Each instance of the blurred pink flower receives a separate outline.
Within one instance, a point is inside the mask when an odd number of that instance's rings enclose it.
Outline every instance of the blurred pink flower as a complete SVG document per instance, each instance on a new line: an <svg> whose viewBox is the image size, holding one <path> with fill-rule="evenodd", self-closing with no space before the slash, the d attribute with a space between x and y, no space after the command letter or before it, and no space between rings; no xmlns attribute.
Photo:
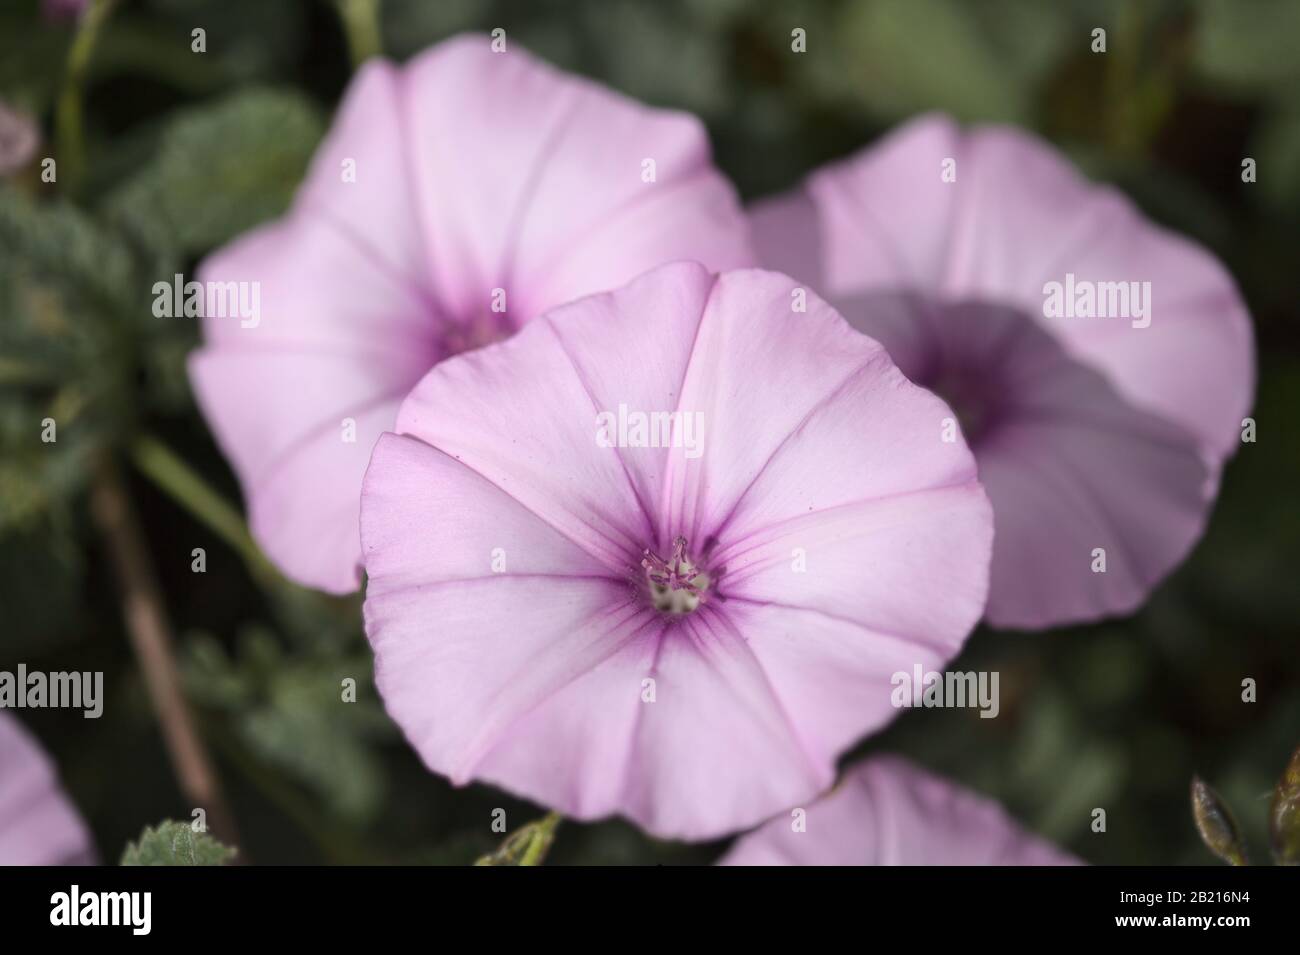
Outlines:
<svg viewBox="0 0 1300 955"><path fill-rule="evenodd" d="M0 865L56 865L93 863L95 855L89 834L78 813L60 788L54 766L20 722L9 714L0 712Z"/></svg>
<svg viewBox="0 0 1300 955"><path fill-rule="evenodd" d="M1214 257L1194 243L1147 222L1119 191L1087 182L1049 146L1023 132L992 127L963 134L945 118L925 117L908 124L872 149L818 171L795 193L758 204L751 217L761 261L808 282L837 307L853 326L882 342L905 374L947 399L956 409L994 508L997 523L987 619L996 626L1034 628L1130 612L1180 562L1203 531L1223 462L1237 447L1254 388L1253 340L1248 314L1231 278Z"/></svg>
<svg viewBox="0 0 1300 955"><path fill-rule="evenodd" d="M807 807L799 819L793 811L776 816L758 829L739 838L718 864L722 865L926 866L947 865L1054 866L1079 864L1079 860L1047 842L1020 829L997 803L964 789L896 757L880 755L850 768L836 787Z"/></svg>
<svg viewBox="0 0 1300 955"><path fill-rule="evenodd" d="M362 492L361 529L367 571L366 628L376 654L376 680L388 710L430 768L460 784L480 778L584 820L621 812L658 836L701 839L745 828L830 786L837 753L892 718L890 675L916 664L939 665L955 654L984 607L992 518L966 445L940 441L944 404L906 381L877 343L852 331L834 311L810 294L806 312L795 311L794 282L776 273L737 270L717 277L693 262L655 269L621 289L556 308L507 342L444 362L422 380L376 447ZM638 419L672 413L670 431L637 430Z"/></svg>
<svg viewBox="0 0 1300 955"><path fill-rule="evenodd" d="M41 0L41 13L49 21L74 20L80 16L90 4L90 0Z"/></svg>
<svg viewBox="0 0 1300 955"><path fill-rule="evenodd" d="M40 141L40 135L36 125L30 116L7 105L0 100L0 177L8 176L27 165L34 156Z"/></svg>
<svg viewBox="0 0 1300 955"><path fill-rule="evenodd" d="M538 312L576 297L616 286L651 267L676 259L695 259L717 269L752 263L745 222L731 185L712 166L705 131L692 116L647 108L579 77L563 74L514 47L494 54L485 35L449 39L403 67L372 60L356 76L289 215L240 238L205 260L199 273L203 282L259 282L260 319L205 318L205 345L189 366L199 403L244 487L253 535L285 573L302 583L336 593L359 586L358 500L360 483L375 438L393 425L400 401L425 372L443 359L508 336Z"/></svg>

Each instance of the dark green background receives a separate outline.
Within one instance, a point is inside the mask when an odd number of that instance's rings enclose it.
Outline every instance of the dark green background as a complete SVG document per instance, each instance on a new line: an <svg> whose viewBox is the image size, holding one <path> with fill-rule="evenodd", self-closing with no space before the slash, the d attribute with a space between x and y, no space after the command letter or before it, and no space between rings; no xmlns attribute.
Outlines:
<svg viewBox="0 0 1300 955"><path fill-rule="evenodd" d="M1131 619L1034 635L978 631L955 667L1001 671L1002 717L980 721L974 711L911 711L853 755L887 747L999 798L1023 823L1096 863L1205 863L1186 796L1192 773L1200 773L1228 798L1261 861L1268 793L1300 736L1298 629L1300 353L1296 322L1300 181L1300 1L1148 2L889 0L851 2L386 0L382 18L385 52L400 59L458 30L505 27L511 41L641 99L698 113L710 129L718 163L748 199L789 187L822 162L856 151L908 116L930 109L1037 129L1095 177L1119 184L1156 220L1206 243L1236 275L1255 320L1259 361L1258 438L1230 463L1209 530L1190 558ZM149 321L145 289L226 238L282 209L351 72L346 39L327 0L156 0L123 3L105 28L87 82L85 173L49 195L30 172L0 191L0 665L104 670L109 693L103 720L50 711L22 716L52 751L107 860L144 826L168 817L188 819L127 644L106 555L88 518L85 492L97 454L120 461L143 521L199 709L252 858L257 862L380 861L465 863L496 845L489 812L503 805L514 827L542 812L482 786L458 791L424 771L376 703L356 601L330 601L256 583L238 554L130 466L125 450L140 433L157 436L234 503L239 491L187 393L182 359L196 339L192 323ZM43 23L33 1L0 4L0 97L35 114L50 138L72 26ZM620 823L563 826L551 858L558 862L712 861L721 847L661 844ZM34 422L57 411L59 445L39 445ZM339 679L357 677L363 702L338 706ZM190 573L190 550L208 548L208 573ZM192 27L207 29L208 53L189 52ZM790 53L790 29L807 30L808 53ZM1092 28L1108 30L1108 53L1090 53ZM1091 808L1107 809L1107 833L1089 831ZM1242 678L1258 681L1258 703L1240 702ZM1244 156L1258 160L1258 183L1241 183Z"/></svg>

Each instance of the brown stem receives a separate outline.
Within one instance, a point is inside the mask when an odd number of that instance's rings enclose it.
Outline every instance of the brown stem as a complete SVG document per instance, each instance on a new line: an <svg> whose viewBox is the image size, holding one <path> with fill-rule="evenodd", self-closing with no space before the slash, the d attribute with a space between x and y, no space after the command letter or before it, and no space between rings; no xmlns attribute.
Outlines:
<svg viewBox="0 0 1300 955"><path fill-rule="evenodd" d="M233 817L223 797L215 769L200 737L182 689L180 675L173 656L171 634L162 599L139 523L117 468L109 460L101 463L91 490L91 515L105 540L121 592L124 622L148 690L182 794L197 808L205 809L209 829L226 844L240 845Z"/></svg>

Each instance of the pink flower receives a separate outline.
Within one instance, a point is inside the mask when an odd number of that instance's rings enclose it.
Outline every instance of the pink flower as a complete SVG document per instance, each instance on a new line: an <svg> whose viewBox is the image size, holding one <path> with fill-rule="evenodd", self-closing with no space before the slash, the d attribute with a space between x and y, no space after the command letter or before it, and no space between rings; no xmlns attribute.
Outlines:
<svg viewBox="0 0 1300 955"><path fill-rule="evenodd" d="M987 618L998 627L1041 627L1130 612L1185 555L1202 532L1223 462L1236 448L1253 389L1253 346L1248 314L1231 278L1210 253L1146 221L1115 189L1089 184L1046 144L1017 131L993 127L963 134L944 118L926 117L908 124L875 148L816 172L797 193L758 205L752 219L762 261L810 283L840 309L853 326L880 340L906 375L946 398L957 411L994 508L997 524Z"/></svg>
<svg viewBox="0 0 1300 955"><path fill-rule="evenodd" d="M401 407L396 431L380 438L363 486L361 524L367 574L366 628L376 654L376 679L389 712L431 769L459 784L482 779L585 820L620 812L656 835L700 840L749 826L828 788L839 752L892 717L890 674L925 661L938 664L954 656L984 606L992 518L966 446L939 440L945 405L903 378L877 343L854 332L814 295L796 312L802 290L775 272L740 271L714 276L698 264L677 263L654 270L622 288L553 310L507 342L444 362L425 377Z"/></svg>
<svg viewBox="0 0 1300 955"><path fill-rule="evenodd" d="M751 263L744 219L729 183L712 167L705 131L694 117L647 108L585 80L560 73L514 47L493 54L488 37L466 36L445 42L402 67L374 60L359 72L288 216L244 236L208 258L199 275L205 283L245 283L243 317L205 318L206 347L194 356L190 370L200 405L244 487L254 537L290 577L333 593L355 590L359 582L358 504L360 483L375 439L394 424L399 403L426 371L449 356L504 338L541 311L585 294L611 288L660 263L686 257L720 269Z"/></svg>
<svg viewBox="0 0 1300 955"><path fill-rule="evenodd" d="M76 810L61 790L54 766L18 720L0 711L0 865L53 865L93 863L95 854L89 834Z"/></svg>
<svg viewBox="0 0 1300 955"><path fill-rule="evenodd" d="M90 0L41 0L41 13L44 18L51 21L74 20L83 14L89 5Z"/></svg>
<svg viewBox="0 0 1300 955"><path fill-rule="evenodd" d="M973 865L1046 866L1077 865L1078 860L1047 842L1020 829L997 803L936 777L899 758L881 755L850 768L837 786L805 809L779 815L754 831L739 838L719 865L839 865Z"/></svg>
<svg viewBox="0 0 1300 955"><path fill-rule="evenodd" d="M0 100L0 177L8 176L26 166L32 159L40 142L40 135L35 123L27 114L15 109Z"/></svg>

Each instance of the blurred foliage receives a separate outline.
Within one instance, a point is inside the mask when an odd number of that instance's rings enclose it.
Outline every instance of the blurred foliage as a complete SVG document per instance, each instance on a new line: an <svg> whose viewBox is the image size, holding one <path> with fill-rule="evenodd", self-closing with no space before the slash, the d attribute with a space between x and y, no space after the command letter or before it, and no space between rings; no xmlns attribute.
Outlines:
<svg viewBox="0 0 1300 955"><path fill-rule="evenodd" d="M121 187L109 194L107 206L113 218L159 252L188 255L211 249L286 209L323 131L321 118L311 102L293 92L243 90L216 101L176 111L163 126L155 155Z"/></svg>
<svg viewBox="0 0 1300 955"><path fill-rule="evenodd" d="M1047 137L1092 176L1117 183L1155 219L1208 245L1235 274L1256 320L1260 360L1259 437L1230 464L1209 530L1191 557L1132 618L1036 635L978 630L953 668L1000 671L1003 715L987 721L967 711L912 710L847 758L893 749L1001 800L1020 821L1096 863L1207 863L1213 858L1198 837L1187 794L1198 773L1234 807L1252 857L1265 858L1270 817L1294 826L1293 795L1268 810L1279 769L1300 740L1300 593L1291 570L1300 558L1300 446L1293 421L1300 404L1300 340L1295 319L1300 184L1300 4L1289 0L660 0L383 0L381 30L385 51L400 60L457 31L507 28L511 41L645 101L699 113L711 131L717 161L747 199L789 187L824 161L854 152L917 111L944 110L968 122L1014 122ZM152 318L151 286L286 206L351 72L348 40L327 0L122 0L94 49L85 94L85 177L44 184L37 161L0 188L0 666L91 667L106 671L107 716L91 725L55 712L33 721L109 859L150 819L186 816L122 629L102 549L88 528L84 492L100 455L126 455L139 434L156 436L232 502L239 490L191 402L183 361L197 339L193 322ZM184 677L256 861L469 863L483 856L517 862L532 844L543 810L480 785L457 791L422 766L377 702L356 600L330 600L250 574L240 553L136 471L131 486L183 650ZM54 129L74 25L43 20L37 0L0 3L0 98L38 117L46 140L37 155L65 159ZM724 846L659 843L619 820L588 826L565 820L547 857L559 863L708 863ZM139 837L124 862L225 857L185 823L168 823ZM505 844L490 824L501 810L517 838ZM1242 158L1258 160L1258 183L1240 182ZM1258 703L1241 702L1241 680L1258 681ZM792 29L807 31L807 54L791 53ZM207 572L191 572L192 548L206 548ZM1093 808L1107 809L1107 832L1090 831ZM1107 53L1091 52L1092 29L1107 30ZM190 52L193 28L206 30L207 53ZM57 443L41 441L44 418L58 421Z"/></svg>
<svg viewBox="0 0 1300 955"><path fill-rule="evenodd" d="M381 809L386 792L382 767L371 743L393 737L393 730L372 689L372 660L357 649L340 647L339 651L286 653L268 630L249 626L237 635L237 654L232 660L219 641L209 635L196 635L188 644L187 686L193 699L225 715L243 745L259 760L295 779L314 794L329 811L358 826L372 821Z"/></svg>

